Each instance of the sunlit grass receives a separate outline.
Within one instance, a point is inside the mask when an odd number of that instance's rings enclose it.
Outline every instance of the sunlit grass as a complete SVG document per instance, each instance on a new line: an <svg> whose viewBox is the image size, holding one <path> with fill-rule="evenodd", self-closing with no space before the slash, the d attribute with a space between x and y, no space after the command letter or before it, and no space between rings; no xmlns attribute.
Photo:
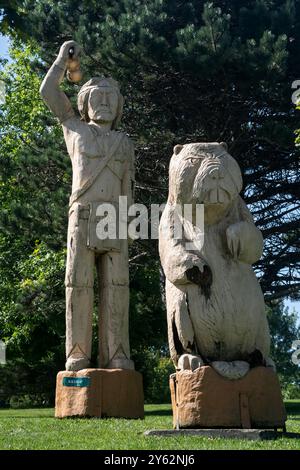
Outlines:
<svg viewBox="0 0 300 470"><path fill-rule="evenodd" d="M8 409L0 410L0 449L94 449L117 450L123 449L132 450L142 449L147 450L172 450L217 449L300 449L300 443L299 439L280 438L276 440L260 441L250 441L233 439L190 437L181 436L177 437L145 437L143 434L145 430L154 429L172 429L172 423L171 405L145 405L145 420L107 419L54 419L54 409L28 409L14 410ZM287 427L288 432L300 432L300 401L289 401L287 405L288 418Z"/></svg>

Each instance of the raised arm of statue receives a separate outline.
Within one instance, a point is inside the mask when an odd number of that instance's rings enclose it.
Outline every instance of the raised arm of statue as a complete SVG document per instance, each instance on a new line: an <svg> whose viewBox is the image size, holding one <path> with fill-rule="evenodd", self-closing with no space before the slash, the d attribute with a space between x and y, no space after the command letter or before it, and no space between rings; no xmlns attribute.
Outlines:
<svg viewBox="0 0 300 470"><path fill-rule="evenodd" d="M42 83L40 89L40 93L44 101L54 115L58 118L61 123L75 114L70 101L64 92L60 89L60 85L63 80L69 62L72 57L72 61L77 60L79 55L80 49L76 42L72 41L66 41L61 47L58 56L49 70Z"/></svg>

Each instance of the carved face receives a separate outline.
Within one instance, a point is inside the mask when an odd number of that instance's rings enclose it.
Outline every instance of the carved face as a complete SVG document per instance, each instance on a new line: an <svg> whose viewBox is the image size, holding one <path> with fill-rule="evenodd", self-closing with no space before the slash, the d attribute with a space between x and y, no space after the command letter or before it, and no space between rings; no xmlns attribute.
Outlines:
<svg viewBox="0 0 300 470"><path fill-rule="evenodd" d="M109 86L102 86L96 87L90 91L88 102L88 115L90 120L98 122L107 122L109 123L114 121L117 115L118 109L118 95L116 91L113 87Z"/></svg>
<svg viewBox="0 0 300 470"><path fill-rule="evenodd" d="M228 154L223 145L218 143L212 144L200 144L190 144L175 147L170 166L170 197L173 202L186 204L191 203L204 204L206 214L213 213L221 215L227 210L239 193L242 187L242 179L239 167L235 160Z"/></svg>
<svg viewBox="0 0 300 470"><path fill-rule="evenodd" d="M121 119L123 108L123 97L120 92L118 84L115 80L110 77L108 78L94 77L82 86L78 94L78 109L82 119L86 122L90 122L92 120L98 122L111 123L111 129L116 129Z"/></svg>

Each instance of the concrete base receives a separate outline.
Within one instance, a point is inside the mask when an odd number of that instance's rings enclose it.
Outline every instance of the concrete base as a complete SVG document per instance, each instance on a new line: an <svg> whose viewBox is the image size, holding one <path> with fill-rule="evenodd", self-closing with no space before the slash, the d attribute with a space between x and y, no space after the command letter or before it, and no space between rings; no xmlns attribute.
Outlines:
<svg viewBox="0 0 300 470"><path fill-rule="evenodd" d="M287 433L277 432L273 430L267 429L180 429L178 430L149 430L144 433L145 436L173 437L184 436L195 436L205 438L218 438L235 439L258 440L266 440L277 439L278 437L282 437L295 438L299 439L300 435L299 433Z"/></svg>
<svg viewBox="0 0 300 470"><path fill-rule="evenodd" d="M77 372L65 371L59 372L57 376L56 391L55 417L60 418L76 416L79 417L93 417L140 418L144 418L144 403L142 379L142 375L134 370L116 369L84 369Z"/></svg>
<svg viewBox="0 0 300 470"><path fill-rule="evenodd" d="M230 380L220 376L211 366L204 366L193 371L187 370L182 370L170 376L170 384L173 413L173 428L229 428L260 429L285 428L286 414L284 407L277 375L272 369L264 367L258 367L251 369L247 375L241 379L235 380Z"/></svg>

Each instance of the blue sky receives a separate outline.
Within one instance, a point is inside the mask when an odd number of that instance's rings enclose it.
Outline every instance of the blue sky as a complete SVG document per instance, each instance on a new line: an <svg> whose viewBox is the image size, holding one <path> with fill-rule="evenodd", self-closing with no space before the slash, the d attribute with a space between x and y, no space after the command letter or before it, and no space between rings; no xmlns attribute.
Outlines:
<svg viewBox="0 0 300 470"><path fill-rule="evenodd" d="M0 57L8 59L9 57L8 50L9 44L8 39L4 36L0 35ZM292 302L288 300L285 300L285 305L289 307L290 310L294 309L294 307L298 314L299 322L300 324L300 302Z"/></svg>
<svg viewBox="0 0 300 470"><path fill-rule="evenodd" d="M0 35L0 58L4 58L8 59L9 57L8 51L9 43L6 37Z"/></svg>

